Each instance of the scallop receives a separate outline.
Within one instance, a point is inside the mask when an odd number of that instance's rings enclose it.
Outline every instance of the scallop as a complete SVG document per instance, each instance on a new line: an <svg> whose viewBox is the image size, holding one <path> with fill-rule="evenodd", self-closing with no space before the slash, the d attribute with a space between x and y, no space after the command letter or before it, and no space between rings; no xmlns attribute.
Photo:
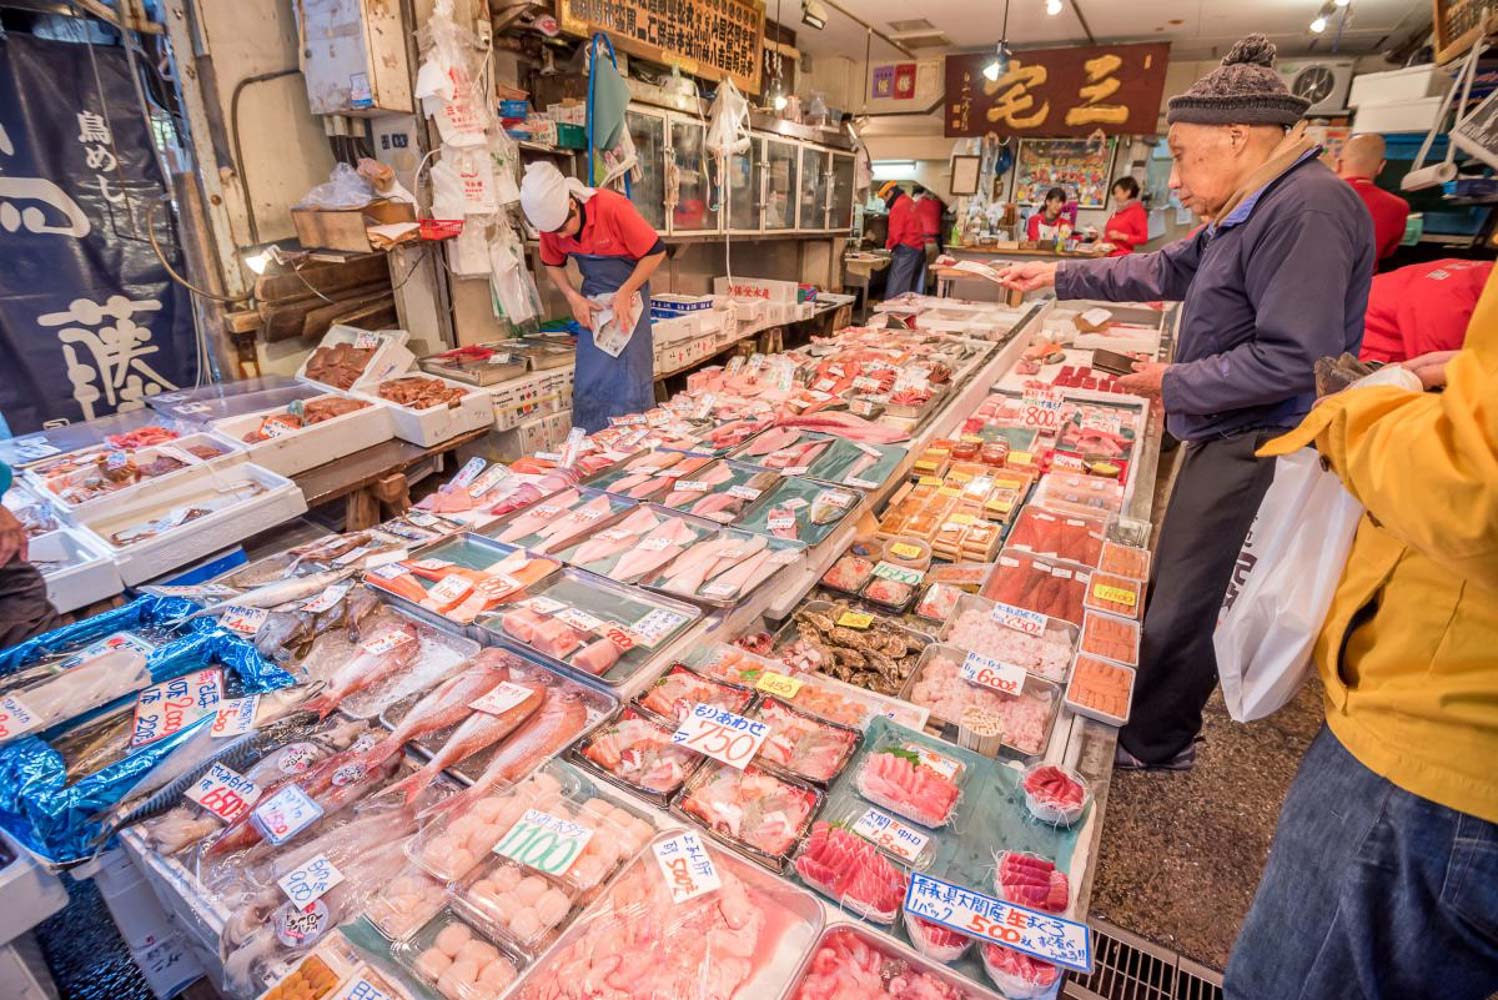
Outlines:
<svg viewBox="0 0 1498 1000"><path fill-rule="evenodd" d="M434 982L438 981L452 963L452 958L437 947L431 947L422 952L414 963L417 972Z"/></svg>
<svg viewBox="0 0 1498 1000"><path fill-rule="evenodd" d="M548 929L555 926L564 918L571 908L571 901L564 893L554 887L544 893L534 904L535 913L542 926Z"/></svg>
<svg viewBox="0 0 1498 1000"><path fill-rule="evenodd" d="M450 958L457 956L462 948L473 936L471 930L464 924L457 922L451 922L438 933L434 942L437 949Z"/></svg>
<svg viewBox="0 0 1498 1000"><path fill-rule="evenodd" d="M471 960L480 968L495 959L499 953L497 948L488 942L480 939L474 938L467 942L460 951L456 959L458 961Z"/></svg>
<svg viewBox="0 0 1498 1000"><path fill-rule="evenodd" d="M531 875L521 880L516 886L513 893L518 902L525 906L530 906L536 903L548 889L549 885L545 879L539 876Z"/></svg>
<svg viewBox="0 0 1498 1000"><path fill-rule="evenodd" d="M491 962L481 969L478 979L479 984L488 988L497 993L503 990L513 983L517 975L515 967L505 958L501 957Z"/></svg>
<svg viewBox="0 0 1498 1000"><path fill-rule="evenodd" d="M509 923L510 930L520 942L528 944L544 930L535 910L529 907L524 907L517 910L511 917Z"/></svg>
<svg viewBox="0 0 1498 1000"><path fill-rule="evenodd" d="M607 819L613 810L613 806L604 799L595 797L584 802L580 809L581 814L602 819Z"/></svg>

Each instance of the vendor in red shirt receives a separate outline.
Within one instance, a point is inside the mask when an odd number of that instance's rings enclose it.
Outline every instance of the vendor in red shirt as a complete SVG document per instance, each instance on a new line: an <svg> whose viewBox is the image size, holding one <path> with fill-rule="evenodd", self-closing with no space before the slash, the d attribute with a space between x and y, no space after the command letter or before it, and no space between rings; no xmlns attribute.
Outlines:
<svg viewBox="0 0 1498 1000"><path fill-rule="evenodd" d="M1072 231L1072 221L1062 214L1067 202L1067 194L1062 187L1053 187L1047 191L1041 209L1030 216L1026 228L1026 239L1036 242L1053 243L1059 239L1065 239Z"/></svg>
<svg viewBox="0 0 1498 1000"><path fill-rule="evenodd" d="M1407 201L1375 185L1375 180L1385 165L1385 139L1375 132L1354 135L1343 145L1338 160L1338 174L1350 184L1368 208L1374 225L1376 259L1381 262L1389 257L1396 251L1404 236L1410 207Z"/></svg>
<svg viewBox="0 0 1498 1000"><path fill-rule="evenodd" d="M924 287L925 265L925 235L914 200L893 181L888 181L880 188L878 195L886 204L889 210L886 249L892 251L892 261L887 273L885 299L892 299L907 292L923 293Z"/></svg>
<svg viewBox="0 0 1498 1000"><path fill-rule="evenodd" d="M941 242L942 217L945 209L944 203L929 190L920 185L913 185L917 215L929 248L933 246L939 251Z"/></svg>
<svg viewBox="0 0 1498 1000"><path fill-rule="evenodd" d="M1489 261L1446 259L1404 267L1375 276L1372 280L1359 359L1389 363L1402 362L1434 352L1461 350L1470 318L1495 265Z"/></svg>
<svg viewBox="0 0 1498 1000"><path fill-rule="evenodd" d="M553 283L564 296L579 327L574 376L573 424L592 434L608 425L610 417L643 412L655 406L653 345L651 332L649 279L667 255L657 234L626 197L612 190L588 188L575 178L566 178L551 162L528 164L519 195L525 216L540 233L540 257ZM594 341L597 314L611 309L621 326L633 331L617 353L605 350ZM570 258L576 264L583 280L581 290L575 289L565 268ZM634 294L640 293L640 306L634 305Z"/></svg>
<svg viewBox="0 0 1498 1000"><path fill-rule="evenodd" d="M1127 255L1148 241L1148 214L1139 199L1140 187L1135 177L1125 175L1115 181L1112 188L1116 209L1105 225L1104 239L1115 245L1109 255L1114 257Z"/></svg>

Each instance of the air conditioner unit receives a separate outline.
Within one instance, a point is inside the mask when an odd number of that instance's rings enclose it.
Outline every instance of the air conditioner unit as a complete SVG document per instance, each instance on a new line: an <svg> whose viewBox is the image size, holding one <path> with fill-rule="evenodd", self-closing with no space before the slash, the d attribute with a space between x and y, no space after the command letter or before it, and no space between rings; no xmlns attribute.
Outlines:
<svg viewBox="0 0 1498 1000"><path fill-rule="evenodd" d="M1354 60L1309 59L1305 60L1281 60L1276 67L1291 93L1311 101L1307 114L1313 116L1323 116L1345 112L1353 74Z"/></svg>

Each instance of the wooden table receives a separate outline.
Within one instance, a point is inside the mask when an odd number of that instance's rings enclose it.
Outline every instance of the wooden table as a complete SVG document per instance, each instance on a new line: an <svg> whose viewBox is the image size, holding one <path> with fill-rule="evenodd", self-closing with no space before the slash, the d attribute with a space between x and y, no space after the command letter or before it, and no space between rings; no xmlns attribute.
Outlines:
<svg viewBox="0 0 1498 1000"><path fill-rule="evenodd" d="M449 453L488 434L493 428L485 427L468 432L431 447L426 447L392 439L291 477L303 493L308 507L312 508L343 498L346 502L344 531L363 530L405 510L410 504L406 472L427 459L439 457L439 468Z"/></svg>
<svg viewBox="0 0 1498 1000"><path fill-rule="evenodd" d="M870 288L874 275L889 267L891 258L850 260L845 256L843 260L844 273L843 282L843 290L853 290L857 315L860 323L867 319L869 309Z"/></svg>

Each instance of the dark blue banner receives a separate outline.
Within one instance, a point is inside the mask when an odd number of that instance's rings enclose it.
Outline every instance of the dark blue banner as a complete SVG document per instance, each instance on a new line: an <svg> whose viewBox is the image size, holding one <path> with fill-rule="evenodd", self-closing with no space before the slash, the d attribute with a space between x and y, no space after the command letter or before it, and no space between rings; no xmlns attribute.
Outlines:
<svg viewBox="0 0 1498 1000"><path fill-rule="evenodd" d="M55 41L12 33L0 37L0 410L14 435L141 407L146 396L193 384L197 367L189 294L170 280L146 237L147 212L153 211L156 237L174 268L181 272L163 181L123 51L117 47Z"/></svg>

